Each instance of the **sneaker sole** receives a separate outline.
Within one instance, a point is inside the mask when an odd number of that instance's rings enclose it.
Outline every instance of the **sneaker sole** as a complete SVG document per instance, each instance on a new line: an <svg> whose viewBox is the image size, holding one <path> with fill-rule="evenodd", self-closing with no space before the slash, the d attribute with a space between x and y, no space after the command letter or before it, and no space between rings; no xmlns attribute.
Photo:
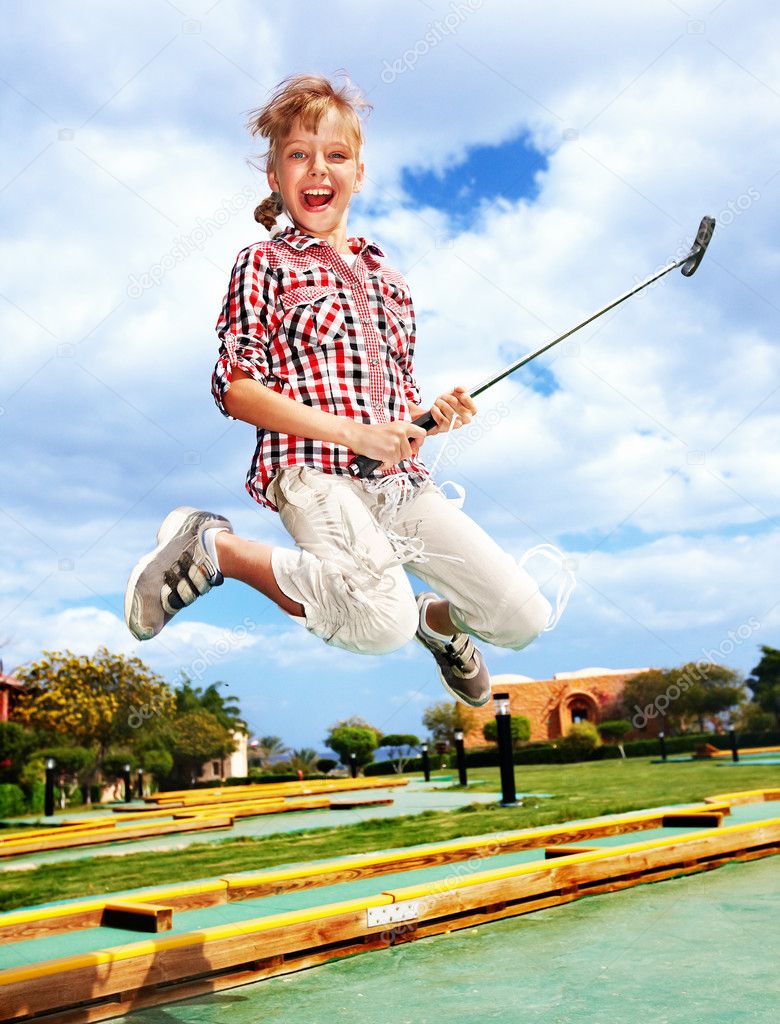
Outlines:
<svg viewBox="0 0 780 1024"><path fill-rule="evenodd" d="M139 640L151 639L157 633L151 633L140 635L143 631L136 632L131 623L133 597L137 583L141 575L146 568L168 542L177 534L187 517L197 509L191 507L181 507L174 510L166 516L157 532L157 544L156 548L140 559L132 570L125 593L124 610L126 624L134 636Z"/></svg>

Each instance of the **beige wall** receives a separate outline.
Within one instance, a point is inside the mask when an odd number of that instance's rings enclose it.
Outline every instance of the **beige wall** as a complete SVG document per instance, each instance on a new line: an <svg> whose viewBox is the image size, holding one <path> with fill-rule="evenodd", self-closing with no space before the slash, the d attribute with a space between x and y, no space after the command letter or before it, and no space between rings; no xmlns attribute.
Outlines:
<svg viewBox="0 0 780 1024"><path fill-rule="evenodd" d="M524 677L509 674L493 676L491 682L492 693L509 693L510 714L527 716L531 723L531 741L553 740L566 735L573 722L573 716L582 711L587 712L587 720L596 723L602 719L602 710L619 695L628 679L647 669L610 670L595 669L574 673L561 673L548 680L529 680ZM464 741L467 748L486 745L482 730L485 723L495 718L494 702L490 700L484 707L472 709L461 706L467 726L464 730Z"/></svg>

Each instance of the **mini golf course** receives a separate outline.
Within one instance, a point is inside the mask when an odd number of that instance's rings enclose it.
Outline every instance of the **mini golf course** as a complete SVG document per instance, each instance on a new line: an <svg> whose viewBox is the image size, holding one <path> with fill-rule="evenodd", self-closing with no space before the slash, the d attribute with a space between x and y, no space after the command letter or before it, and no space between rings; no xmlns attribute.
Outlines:
<svg viewBox="0 0 780 1024"><path fill-rule="evenodd" d="M673 884L679 900L689 900L687 888L704 880L683 877L730 865L726 872L714 872L717 897L708 896L707 884L689 890L711 919L715 905L728 905L739 920L741 905L757 912L740 926L756 938L756 956L777 946L780 896L776 854L780 852L780 788L713 795L702 802L239 874L80 900L70 900L0 915L0 1020L64 1024L126 1018L130 1022L475 1020L484 1014L494 981L514 989L503 1017L502 1005L490 1002L490 1020L518 1020L518 997L526 1005L525 987L536 993L541 1008L541 978L581 1010L536 1019L597 1020L596 1005L567 973L557 980L539 959L536 920L571 921L587 935L589 917L610 919L614 902L615 923L593 925L590 941L603 949L606 927L614 945L632 912L642 935L642 922L658 921L652 908L665 886L643 886L652 881ZM716 928L708 935L709 1007L716 1007L731 948L744 942L740 933ZM313 1002L306 1011L283 1012L291 982L315 991L320 971L303 971L327 963L329 995ZM341 973L385 994L377 1005L342 990ZM484 948L476 963L463 947L476 928ZM670 960L670 988L659 994L663 1003L675 986L686 986ZM669 942L684 943L687 917L679 917ZM653 1016L653 1020L717 1020L713 1015ZM636 972L623 971L623 984L636 994ZM772 1006L766 985L756 994L759 1006ZM648 977L669 952L659 945ZM441 939L461 932L457 953ZM578 963L585 948L569 947ZM390 1015L388 997L400 1001Z"/></svg>

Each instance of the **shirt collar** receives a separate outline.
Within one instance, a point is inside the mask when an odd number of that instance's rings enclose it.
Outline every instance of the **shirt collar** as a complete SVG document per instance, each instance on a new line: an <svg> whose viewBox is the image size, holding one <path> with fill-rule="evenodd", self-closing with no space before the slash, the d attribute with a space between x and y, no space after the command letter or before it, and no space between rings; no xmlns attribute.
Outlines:
<svg viewBox="0 0 780 1024"><path fill-rule="evenodd" d="M304 250L314 245L323 245L323 240L315 236L300 231L292 225L289 225L273 237L272 241L281 241L300 251ZM364 238L359 236L347 237L347 243L353 253L367 250L379 257L384 257L384 252L376 243L368 241Z"/></svg>

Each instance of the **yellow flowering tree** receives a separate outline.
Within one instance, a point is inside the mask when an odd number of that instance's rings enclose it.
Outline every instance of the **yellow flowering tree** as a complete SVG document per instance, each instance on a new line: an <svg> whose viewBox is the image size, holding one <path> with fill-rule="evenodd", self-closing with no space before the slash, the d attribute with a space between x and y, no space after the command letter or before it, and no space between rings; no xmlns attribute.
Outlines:
<svg viewBox="0 0 780 1024"><path fill-rule="evenodd" d="M127 743L140 736L137 730L150 718L172 715L175 705L174 693L163 678L153 672L139 659L112 653L104 645L91 657L75 655L70 651L44 651L41 660L15 670L15 677L25 685L16 702L14 716L16 721L51 735L56 740L84 747L95 752L98 769L112 744Z"/></svg>

